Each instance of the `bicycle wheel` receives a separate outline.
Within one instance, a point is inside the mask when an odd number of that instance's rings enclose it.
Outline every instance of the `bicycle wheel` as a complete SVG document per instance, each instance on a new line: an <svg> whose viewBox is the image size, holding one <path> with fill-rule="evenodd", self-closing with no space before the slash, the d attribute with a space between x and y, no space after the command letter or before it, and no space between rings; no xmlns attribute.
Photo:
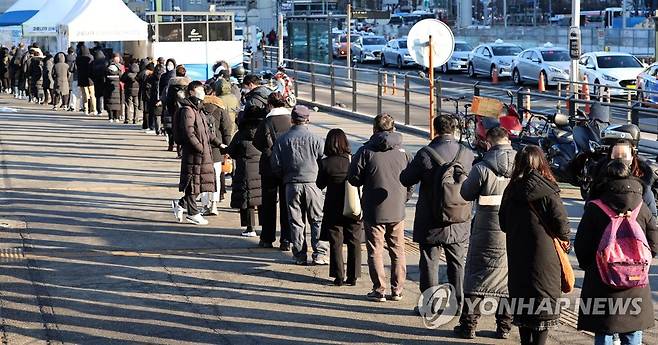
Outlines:
<svg viewBox="0 0 658 345"><path fill-rule="evenodd" d="M474 118L469 116L463 120L462 135L462 142L466 142L467 145L473 150L475 150L477 146L476 131L476 123Z"/></svg>

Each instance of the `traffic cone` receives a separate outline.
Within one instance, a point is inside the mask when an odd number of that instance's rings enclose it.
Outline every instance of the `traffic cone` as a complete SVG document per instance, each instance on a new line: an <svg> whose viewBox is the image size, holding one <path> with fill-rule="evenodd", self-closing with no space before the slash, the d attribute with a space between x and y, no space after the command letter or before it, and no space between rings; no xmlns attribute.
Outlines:
<svg viewBox="0 0 658 345"><path fill-rule="evenodd" d="M584 75L583 79L583 83L584 83L582 87L583 100L589 101L590 99L590 95L589 84L587 75ZM585 113L589 115L590 111L591 105L588 103L586 103L585 108Z"/></svg>
<svg viewBox="0 0 658 345"><path fill-rule="evenodd" d="M499 82L498 69L496 68L494 68L492 75L492 84L498 84Z"/></svg>
<svg viewBox="0 0 658 345"><path fill-rule="evenodd" d="M544 74L545 73L541 72L540 73L538 84L538 88L539 92L543 92L542 93L546 91L546 87L545 83Z"/></svg>

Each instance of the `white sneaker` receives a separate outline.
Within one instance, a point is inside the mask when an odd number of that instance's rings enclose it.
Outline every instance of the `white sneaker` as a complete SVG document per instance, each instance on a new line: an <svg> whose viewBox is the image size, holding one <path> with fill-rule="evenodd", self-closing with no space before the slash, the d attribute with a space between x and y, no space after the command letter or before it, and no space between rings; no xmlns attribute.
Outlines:
<svg viewBox="0 0 658 345"><path fill-rule="evenodd" d="M209 223L208 222L201 214L197 214L193 216L186 216L186 218L185 218L187 221L196 225L206 225Z"/></svg>
<svg viewBox="0 0 658 345"><path fill-rule="evenodd" d="M242 238L243 237L257 237L257 235L255 231L253 230L246 230L241 233Z"/></svg>
<svg viewBox="0 0 658 345"><path fill-rule="evenodd" d="M178 200L172 200L171 204L173 213L179 223L183 223L183 219L184 209L179 205Z"/></svg>
<svg viewBox="0 0 658 345"><path fill-rule="evenodd" d="M110 123L114 123L114 119L110 119L109 121Z"/></svg>

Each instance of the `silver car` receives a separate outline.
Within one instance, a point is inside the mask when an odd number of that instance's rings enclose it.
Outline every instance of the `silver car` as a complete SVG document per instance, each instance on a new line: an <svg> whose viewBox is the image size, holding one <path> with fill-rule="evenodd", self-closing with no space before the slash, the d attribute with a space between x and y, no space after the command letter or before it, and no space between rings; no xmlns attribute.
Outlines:
<svg viewBox="0 0 658 345"><path fill-rule="evenodd" d="M359 63L363 63L367 61L380 61L381 55L382 50L387 43L386 39L382 36L360 36L353 44L352 49L352 53Z"/></svg>
<svg viewBox="0 0 658 345"><path fill-rule="evenodd" d="M453 54L448 62L440 67L442 73L447 73L451 71L458 71L462 72L467 70L469 55L473 49L471 45L463 41L455 41L454 49Z"/></svg>
<svg viewBox="0 0 658 345"><path fill-rule="evenodd" d="M400 38L389 41L382 51L381 61L383 68L390 64L394 64L400 69L404 67L416 65L407 48L407 38Z"/></svg>
<svg viewBox="0 0 658 345"><path fill-rule="evenodd" d="M493 72L497 69L499 77L511 77L511 71L512 61L523 49L517 45L505 43L498 39L495 43L481 45L477 47L469 54L468 75L473 78L479 75L486 75L493 79Z"/></svg>
<svg viewBox="0 0 658 345"><path fill-rule="evenodd" d="M561 81L569 80L570 63L572 63L567 49L548 46L538 48L534 48L523 51L512 63L512 79L518 86L525 82L529 82L538 83L541 74L544 78L545 85L555 86Z"/></svg>

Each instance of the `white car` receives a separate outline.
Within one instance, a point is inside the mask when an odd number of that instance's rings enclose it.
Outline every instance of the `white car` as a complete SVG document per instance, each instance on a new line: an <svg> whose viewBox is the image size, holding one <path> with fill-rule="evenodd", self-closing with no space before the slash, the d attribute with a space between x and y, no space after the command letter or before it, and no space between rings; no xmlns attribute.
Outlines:
<svg viewBox="0 0 658 345"><path fill-rule="evenodd" d="M468 75L474 79L478 75L486 75L493 79L493 71L497 71L499 77L511 77L512 72L511 68L514 57L518 55L523 49L517 45L505 43L501 40L497 40L492 44L484 44L477 47L469 54L468 71Z"/></svg>
<svg viewBox="0 0 658 345"><path fill-rule="evenodd" d="M463 41L455 41L455 44L453 54L448 62L440 67L442 73L447 73L451 71L458 71L462 72L467 70L468 65L469 55L473 49L471 45Z"/></svg>
<svg viewBox="0 0 658 345"><path fill-rule="evenodd" d="M389 41L382 51L381 60L382 66L386 67L390 64L395 64L400 70L404 67L411 66L417 65L409 53L407 46L407 37L396 39Z"/></svg>
<svg viewBox="0 0 658 345"><path fill-rule="evenodd" d="M387 43L386 39L382 36L359 36L353 44L352 49L352 53L359 63L363 63L367 61L381 61L381 53L384 47Z"/></svg>
<svg viewBox="0 0 658 345"><path fill-rule="evenodd" d="M518 86L525 82L539 83L540 75L543 75L545 85L555 86L561 81L568 81L569 77L571 61L568 50L561 48L556 48L548 45L543 47L529 49L524 51L512 61L512 79Z"/></svg>
<svg viewBox="0 0 658 345"><path fill-rule="evenodd" d="M589 90L594 94L599 94L599 85L615 87L617 88L609 88L611 95L620 95L635 94L637 77L645 68L641 62L634 56L626 53L598 52L583 54L579 61L579 77L581 82L586 74L588 82L596 85Z"/></svg>

